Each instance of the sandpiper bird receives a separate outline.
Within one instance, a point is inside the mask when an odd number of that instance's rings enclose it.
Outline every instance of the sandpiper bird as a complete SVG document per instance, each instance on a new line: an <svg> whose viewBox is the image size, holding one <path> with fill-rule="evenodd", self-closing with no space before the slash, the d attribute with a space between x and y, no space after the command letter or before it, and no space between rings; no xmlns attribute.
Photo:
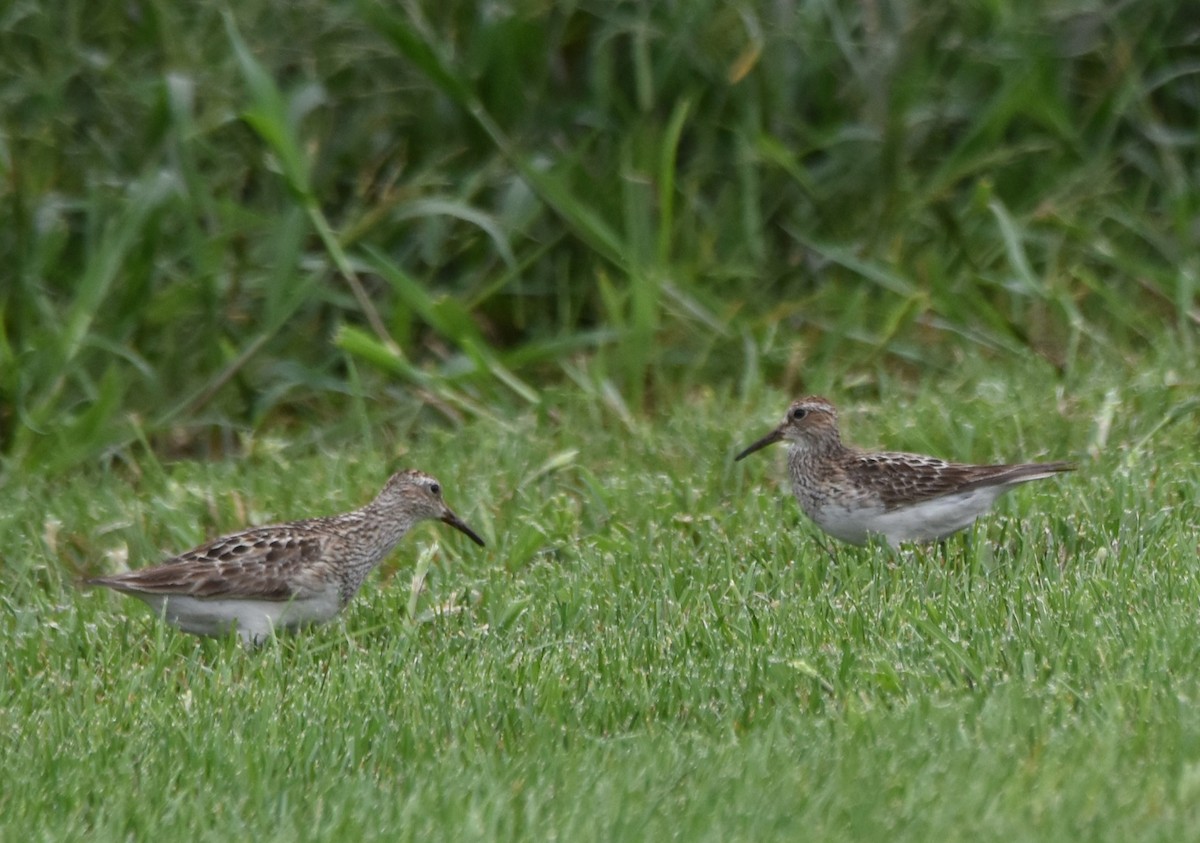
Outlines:
<svg viewBox="0 0 1200 843"><path fill-rule="evenodd" d="M792 402L780 426L739 453L737 460L783 439L789 442L788 463L793 492L803 511L825 532L845 542L864 545L872 535L881 536L894 548L907 541L927 542L941 539L972 524L979 516L987 512L1001 494L1019 484L1071 470L1075 467L1065 462L1000 465L976 465L952 463L934 457L904 453L862 451L842 444L835 407L825 398L814 396Z"/></svg>
<svg viewBox="0 0 1200 843"><path fill-rule="evenodd" d="M198 635L221 636L235 628L246 647L261 643L273 634L331 620L352 600L368 574L419 520L438 519L458 529L482 547L485 542L443 502L441 486L433 476L414 470L394 473L378 496L364 507L343 514L253 528L213 540L156 566L86 581L138 597L180 630Z"/></svg>

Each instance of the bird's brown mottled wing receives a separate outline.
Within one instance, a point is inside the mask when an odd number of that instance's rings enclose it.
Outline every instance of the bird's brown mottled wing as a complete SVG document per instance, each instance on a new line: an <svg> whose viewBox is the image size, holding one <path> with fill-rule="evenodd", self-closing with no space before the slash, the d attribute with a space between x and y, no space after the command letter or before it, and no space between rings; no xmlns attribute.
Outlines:
<svg viewBox="0 0 1200 843"><path fill-rule="evenodd" d="M863 453L845 465L846 472L855 483L877 495L885 507L889 509L990 485L1011 485L1074 469L1070 463L999 465L976 465L953 463L922 455L899 453Z"/></svg>
<svg viewBox="0 0 1200 843"><path fill-rule="evenodd" d="M316 590L320 584L306 574L321 557L321 539L316 534L281 535L278 530L254 529L218 539L182 554L160 565L88 581L93 584L103 585L120 591L160 594L181 594L202 598L220 597L275 600L290 600Z"/></svg>

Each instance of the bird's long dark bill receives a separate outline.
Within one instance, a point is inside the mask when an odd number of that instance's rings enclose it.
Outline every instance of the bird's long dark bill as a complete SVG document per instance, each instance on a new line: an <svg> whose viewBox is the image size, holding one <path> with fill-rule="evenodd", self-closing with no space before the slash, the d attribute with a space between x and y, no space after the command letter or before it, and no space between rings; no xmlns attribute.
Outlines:
<svg viewBox="0 0 1200 843"><path fill-rule="evenodd" d="M751 454L781 440L783 435L780 429L776 429L752 444L745 449L735 457L735 461L739 461Z"/></svg>
<svg viewBox="0 0 1200 843"><path fill-rule="evenodd" d="M480 546L485 546L485 542L464 522L458 516L451 512L447 512L441 519L444 522L462 532Z"/></svg>

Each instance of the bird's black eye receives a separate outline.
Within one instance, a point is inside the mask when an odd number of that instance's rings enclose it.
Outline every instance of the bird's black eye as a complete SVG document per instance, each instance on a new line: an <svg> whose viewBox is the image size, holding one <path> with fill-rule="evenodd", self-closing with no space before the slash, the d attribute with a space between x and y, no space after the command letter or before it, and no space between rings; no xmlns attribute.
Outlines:
<svg viewBox="0 0 1200 843"><path fill-rule="evenodd" d="M808 411L805 408L799 407L793 409L790 414L791 420L796 421L802 420L807 415Z"/></svg>
<svg viewBox="0 0 1200 843"><path fill-rule="evenodd" d="M440 495L441 490L439 484L435 483L429 486L431 493L436 496Z"/></svg>

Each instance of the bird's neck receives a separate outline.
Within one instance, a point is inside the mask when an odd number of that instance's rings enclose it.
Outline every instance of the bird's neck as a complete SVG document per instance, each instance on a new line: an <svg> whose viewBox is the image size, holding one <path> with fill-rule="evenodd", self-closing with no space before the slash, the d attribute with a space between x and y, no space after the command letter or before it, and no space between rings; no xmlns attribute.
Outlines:
<svg viewBox="0 0 1200 843"><path fill-rule="evenodd" d="M822 460L843 456L849 449L842 443L836 431L831 435L815 439L796 440L790 443L789 452L789 460L794 461L804 461Z"/></svg>
<svg viewBox="0 0 1200 843"><path fill-rule="evenodd" d="M400 510L396 507L383 504L376 499L355 513L364 525L369 525L374 541L378 543L382 554L388 553L412 527L415 521L409 513Z"/></svg>

